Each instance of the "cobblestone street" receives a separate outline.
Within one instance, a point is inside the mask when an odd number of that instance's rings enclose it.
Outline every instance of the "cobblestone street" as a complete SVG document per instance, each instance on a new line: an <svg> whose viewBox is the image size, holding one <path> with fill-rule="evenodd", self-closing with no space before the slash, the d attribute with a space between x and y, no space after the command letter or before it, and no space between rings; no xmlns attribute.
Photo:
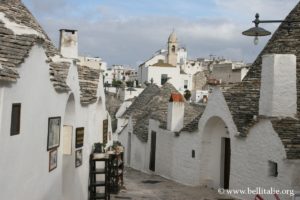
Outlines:
<svg viewBox="0 0 300 200"><path fill-rule="evenodd" d="M154 175L150 175L134 170L130 168L126 168L125 173L125 178L124 180L126 189L122 190L116 195L112 195L111 199L116 200L124 199L135 200L230 200L232 199L225 196L220 195L215 191L207 188L199 187L193 187L185 186L158 176Z"/></svg>

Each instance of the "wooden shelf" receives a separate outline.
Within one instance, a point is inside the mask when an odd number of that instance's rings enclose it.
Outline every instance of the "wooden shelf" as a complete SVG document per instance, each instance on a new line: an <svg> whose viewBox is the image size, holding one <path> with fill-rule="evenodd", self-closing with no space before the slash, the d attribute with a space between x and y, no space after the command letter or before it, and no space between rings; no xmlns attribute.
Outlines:
<svg viewBox="0 0 300 200"><path fill-rule="evenodd" d="M102 156L104 155L99 156L99 153L96 157L93 153L90 155L89 184L89 200L93 200L100 199L110 200L109 185L110 181L109 180L109 172L108 167L110 162L108 157ZM104 180L97 180L97 174L104 174ZM104 168L96 168L96 166L98 162L102 163L104 164ZM104 192L100 193L97 191L99 187L103 187Z"/></svg>

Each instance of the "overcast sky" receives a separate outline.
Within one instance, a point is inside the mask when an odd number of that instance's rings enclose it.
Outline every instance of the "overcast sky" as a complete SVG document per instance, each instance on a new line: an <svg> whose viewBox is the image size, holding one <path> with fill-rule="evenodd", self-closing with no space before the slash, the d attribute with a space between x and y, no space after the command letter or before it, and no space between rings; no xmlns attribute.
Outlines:
<svg viewBox="0 0 300 200"><path fill-rule="evenodd" d="M259 45L254 46L252 37L243 36L241 32L253 26L252 21L256 12L260 13L261 19L283 19L296 4L298 0L175 0L22 0L31 11L57 46L58 42L59 29L65 28L79 30L79 49L80 55L98 56L107 62L109 66L113 64L123 64L135 67L140 63L151 57L154 52L166 46L168 36L174 28L181 46L187 47L189 58L208 57L210 54L235 60L243 60L247 62L252 62L270 37L260 38ZM279 24L262 24L263 27L273 32Z"/></svg>

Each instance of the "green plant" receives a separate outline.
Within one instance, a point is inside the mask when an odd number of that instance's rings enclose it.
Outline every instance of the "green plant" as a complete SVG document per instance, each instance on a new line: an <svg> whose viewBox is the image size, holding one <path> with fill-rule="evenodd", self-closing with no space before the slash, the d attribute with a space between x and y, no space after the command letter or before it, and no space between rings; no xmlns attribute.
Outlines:
<svg viewBox="0 0 300 200"><path fill-rule="evenodd" d="M190 90L185 90L184 95L185 99L188 101L189 101L191 97L191 93Z"/></svg>
<svg viewBox="0 0 300 200"><path fill-rule="evenodd" d="M115 78L112 82L112 86L118 88L122 85L122 81L118 80L115 80Z"/></svg>

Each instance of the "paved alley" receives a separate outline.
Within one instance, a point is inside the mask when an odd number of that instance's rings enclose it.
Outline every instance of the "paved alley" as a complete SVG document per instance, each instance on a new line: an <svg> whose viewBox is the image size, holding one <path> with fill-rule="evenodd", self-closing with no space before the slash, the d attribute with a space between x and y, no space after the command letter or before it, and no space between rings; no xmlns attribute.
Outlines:
<svg viewBox="0 0 300 200"><path fill-rule="evenodd" d="M126 168L124 180L125 184L125 189L120 191L118 195L112 195L111 199L116 200L124 199L135 200L231 200L231 198L219 195L216 191L207 188L199 187L193 187L185 186L181 184L171 181L156 175L151 175L139 172L130 168Z"/></svg>

